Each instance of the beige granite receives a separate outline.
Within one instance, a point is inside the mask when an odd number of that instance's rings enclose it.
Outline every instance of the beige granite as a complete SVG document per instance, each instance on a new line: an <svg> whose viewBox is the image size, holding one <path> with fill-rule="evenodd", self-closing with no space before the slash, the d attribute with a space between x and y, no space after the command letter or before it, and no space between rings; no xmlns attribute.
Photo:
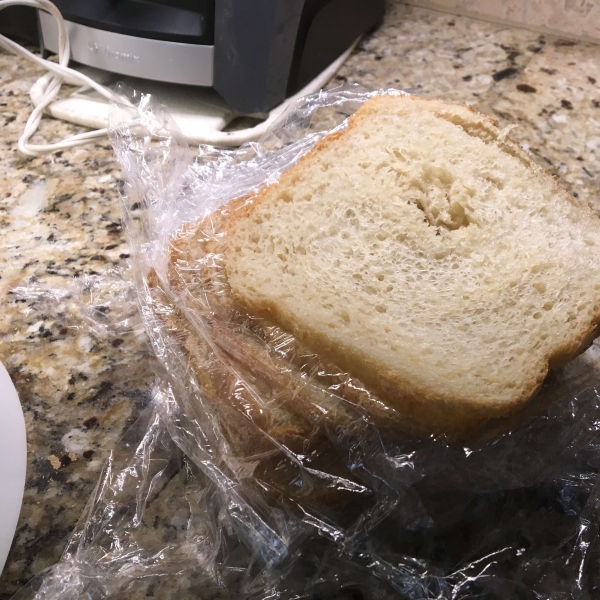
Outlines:
<svg viewBox="0 0 600 600"><path fill-rule="evenodd" d="M0 53L0 193L0 294L4 303L0 316L0 358L11 374L23 403L28 435L28 472L24 502L14 543L0 583L0 600L6 600L33 575L58 560L98 477L104 456L148 402L148 393L156 369L135 319L135 306L127 291L128 250L119 218L119 171L107 141L30 160L17 155L15 144L29 111L28 89L41 72L24 61ZM502 124L517 123L514 135L542 165L560 176L570 192L599 209L600 95L600 46L570 43L528 31L391 3L383 26L360 45L331 84L349 81L375 88L391 86L468 103L495 115ZM38 139L51 139L71 133L77 128L44 118ZM171 598L168 581L155 588L160 598ZM92 315L101 326L91 329L84 317ZM90 304L89 286L97 286ZM139 591L139 598L156 593Z"/></svg>
<svg viewBox="0 0 600 600"><path fill-rule="evenodd" d="M600 4L595 0L505 0L498 1L481 0L405 0L407 4L491 21L514 26L530 28L537 31L595 42L600 42Z"/></svg>
<svg viewBox="0 0 600 600"><path fill-rule="evenodd" d="M144 336L138 330L116 329L95 335L81 318L79 307L85 306L85 297L79 298L83 278L127 268L128 252L120 221L118 188L120 175L108 141L32 160L18 155L15 144L30 109L28 89L41 72L25 61L0 53L0 234L0 358L12 377L23 405L28 439L27 479L22 510L12 550L0 580L0 599L8 598L34 574L56 562L94 487L106 453L148 401L148 391L154 375ZM73 126L45 119L39 139L49 139L73 133ZM58 302L49 294L35 294L36 289L71 293ZM20 285L30 288L30 293L16 294L12 290Z"/></svg>
<svg viewBox="0 0 600 600"><path fill-rule="evenodd" d="M374 88L394 87L418 94L441 97L453 101L474 103L498 81L507 77L515 77L543 46L539 34L525 30L506 27L466 18L453 18L437 12L412 8L399 3L389 3L386 23L376 34L365 39L360 45L359 50L341 68L334 82L346 81Z"/></svg>
<svg viewBox="0 0 600 600"><path fill-rule="evenodd" d="M600 46L581 43L574 45L564 40L549 40L543 51L536 55L520 75L508 85L498 87L479 105L482 110L497 117L502 126L517 124L510 136L519 142L546 168L560 179L573 195L600 211Z"/></svg>

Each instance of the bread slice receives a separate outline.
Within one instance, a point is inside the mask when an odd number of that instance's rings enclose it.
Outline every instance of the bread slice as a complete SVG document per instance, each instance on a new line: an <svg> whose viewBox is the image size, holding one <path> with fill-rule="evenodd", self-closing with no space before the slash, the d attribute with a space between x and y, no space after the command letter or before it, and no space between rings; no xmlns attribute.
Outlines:
<svg viewBox="0 0 600 600"><path fill-rule="evenodd" d="M350 119L347 128L326 137L276 184L263 188L255 197L235 202L220 213L218 230L193 248L197 235L186 234L184 245L175 245L174 264L191 251L212 257L224 269L217 296L232 299L243 310L277 324L322 357L359 379L393 410L430 431L456 433L472 430L489 419L513 412L536 393L550 368L559 366L585 349L597 335L600 318L600 266L597 250L600 239L600 221L590 208L580 205L498 129L492 120L465 107L399 95L374 96Z"/></svg>
<svg viewBox="0 0 600 600"><path fill-rule="evenodd" d="M373 496L348 465L346 456L332 445L326 430L329 424L340 428L348 435L355 434L361 420L355 412L345 410L346 404L318 385L309 385L292 363L274 360L266 344L253 339L245 319L237 317L227 301L220 301L209 289L210 307L202 301L173 302L154 270L148 276L154 314L168 330L186 359L187 365L201 387L204 403L192 402L183 406L189 419L205 422L202 411L207 409L218 418L220 433L228 446L219 457L225 459L235 477L259 488L270 501L283 501L294 506L299 502L302 506L339 523L349 522L371 505ZM171 270L169 281L173 286L187 284L192 288L199 282L193 277L183 281L188 274L182 267L194 265L202 234L198 224L185 228L174 243L172 256L182 271ZM189 314L201 318L203 331L199 332ZM269 327L260 327L262 335L269 336ZM356 393L345 394L359 404ZM185 379L188 373L178 373Z"/></svg>

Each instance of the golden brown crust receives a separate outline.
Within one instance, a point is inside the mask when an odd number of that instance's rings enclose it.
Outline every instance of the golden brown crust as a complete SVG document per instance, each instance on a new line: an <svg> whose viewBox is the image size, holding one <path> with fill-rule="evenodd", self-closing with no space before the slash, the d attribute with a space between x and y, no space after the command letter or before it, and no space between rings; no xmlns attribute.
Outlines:
<svg viewBox="0 0 600 600"><path fill-rule="evenodd" d="M493 403L488 401L482 402L477 398L463 398L457 399L450 397L440 390L436 393L416 386L413 381L401 380L393 373L382 372L376 367L365 367L365 361L361 361L360 370L362 382L387 404L397 410L397 414L390 418L404 421L403 426L408 430L425 434L442 432L454 437L461 437L476 430L488 421L512 414L538 392L548 372L548 367L541 364L537 377L530 382L530 386L518 397L514 398L512 402ZM356 373L359 369L347 360L350 353L343 348L332 345L328 337L317 330L303 331L294 330L290 332L299 340L314 349L318 349L319 355L328 362L337 365L350 373ZM288 325L278 306L270 302L268 306L259 308L245 304L243 298L237 298L238 304L245 309L272 322Z"/></svg>

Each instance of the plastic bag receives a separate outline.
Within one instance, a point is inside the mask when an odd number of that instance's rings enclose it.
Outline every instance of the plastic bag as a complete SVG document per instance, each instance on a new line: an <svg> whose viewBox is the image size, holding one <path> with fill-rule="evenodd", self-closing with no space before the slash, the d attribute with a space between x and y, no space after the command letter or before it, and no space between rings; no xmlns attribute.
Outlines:
<svg viewBox="0 0 600 600"><path fill-rule="evenodd" d="M508 426L489 430L467 446L438 437L415 437L385 423L390 410L356 380L307 351L297 340L271 323L241 313L229 299L219 257L201 252L193 257L173 254L193 223L215 213L218 208L273 181L329 132L345 125L346 118L373 93L347 87L298 100L261 142L230 151L203 147L195 157L164 109L147 97L120 90L129 97L111 116L111 138L126 178L123 205L142 317L154 350L164 368L164 378L157 383L154 403L123 447L123 458L109 461L91 504L60 565L43 577L37 599L130 597L152 585L152 594L167 597L287 598L526 599L592 599L600 595L600 476L600 347L594 346L564 368L550 374L535 401ZM187 515L186 525L169 544L152 535L148 514L160 519L180 509ZM205 236L219 234L217 215L200 228ZM192 482L186 494L165 484L171 472L178 486Z"/></svg>
<svg viewBox="0 0 600 600"><path fill-rule="evenodd" d="M137 307L137 294L127 271L114 268L102 275L83 275L72 280L63 288L47 288L36 284L24 284L11 290L12 296L29 303L28 310L52 315L54 321L61 323L65 327L82 327L99 338L123 335L130 333L142 336L146 333Z"/></svg>

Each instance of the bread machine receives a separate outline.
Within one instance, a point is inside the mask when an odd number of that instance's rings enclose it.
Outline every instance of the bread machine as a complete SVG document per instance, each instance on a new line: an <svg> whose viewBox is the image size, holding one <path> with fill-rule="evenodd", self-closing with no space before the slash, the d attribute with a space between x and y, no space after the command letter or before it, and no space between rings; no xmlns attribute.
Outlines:
<svg viewBox="0 0 600 600"><path fill-rule="evenodd" d="M157 81L214 88L238 114L264 113L301 89L346 50L362 34L376 27L383 18L385 0L87 0L53 0L66 20L72 59L81 64L124 75ZM39 11L41 41L45 52L56 52L58 47L58 30L55 21L47 13Z"/></svg>

